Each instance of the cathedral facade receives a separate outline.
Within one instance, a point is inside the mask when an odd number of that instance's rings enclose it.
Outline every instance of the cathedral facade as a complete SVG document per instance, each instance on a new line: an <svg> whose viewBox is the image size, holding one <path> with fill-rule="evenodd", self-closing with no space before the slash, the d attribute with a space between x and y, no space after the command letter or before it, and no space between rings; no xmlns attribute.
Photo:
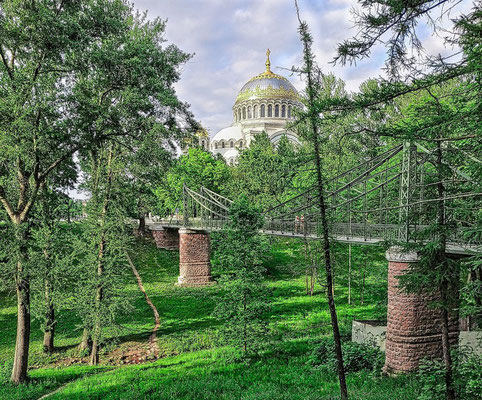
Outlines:
<svg viewBox="0 0 482 400"><path fill-rule="evenodd" d="M237 96L233 109L233 121L232 125L217 132L209 141L205 141L201 146L205 148L209 147L213 154L221 154L230 165L235 163L241 149L249 146L255 136L263 131L267 133L272 143L276 144L285 135L290 141L299 144L299 140L295 133L286 130L286 124L294 118L293 110L301 106L298 92L288 79L272 72L270 68L269 48L267 52L266 71L252 78L242 87Z"/></svg>

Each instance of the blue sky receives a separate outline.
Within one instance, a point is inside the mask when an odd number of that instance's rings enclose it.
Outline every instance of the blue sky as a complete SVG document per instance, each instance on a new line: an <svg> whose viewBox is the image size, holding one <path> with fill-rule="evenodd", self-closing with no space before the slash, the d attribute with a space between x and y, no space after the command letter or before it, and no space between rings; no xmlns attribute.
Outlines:
<svg viewBox="0 0 482 400"><path fill-rule="evenodd" d="M246 81L264 70L266 48L270 47L273 72L288 76L289 72L282 69L301 65L301 47L297 30L298 24L292 0L133 0L135 8L148 12L148 18L160 17L168 20L166 38L186 52L195 53L192 59L183 67L181 81L175 86L180 99L189 103L196 117L213 135L220 129L232 123L232 106L239 90ZM357 5L355 0L299 0L302 18L308 22L314 36L314 48L318 62L325 73L332 72L346 81L348 90L356 91L361 83L368 78L381 75L385 56L383 44L377 47L369 60L365 60L352 67L333 66L330 62L334 56L337 43L356 34L350 10ZM444 52L443 38L426 35L428 31L422 24L420 30L430 53ZM290 77L291 81L299 90L304 86L298 77ZM464 0L458 8L466 10L473 2Z"/></svg>

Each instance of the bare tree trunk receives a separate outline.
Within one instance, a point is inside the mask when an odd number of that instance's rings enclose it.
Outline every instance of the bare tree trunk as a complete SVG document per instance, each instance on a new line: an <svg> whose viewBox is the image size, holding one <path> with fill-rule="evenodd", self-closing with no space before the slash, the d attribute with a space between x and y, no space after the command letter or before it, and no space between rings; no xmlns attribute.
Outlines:
<svg viewBox="0 0 482 400"><path fill-rule="evenodd" d="M54 345L55 323L55 312L53 303L51 297L51 288L48 279L45 279L45 304L47 308L45 317L46 317L44 330L43 351L50 354L54 351Z"/></svg>
<svg viewBox="0 0 482 400"><path fill-rule="evenodd" d="M139 214L138 220L139 219L138 231L138 235L143 237L146 233L146 221L145 214Z"/></svg>
<svg viewBox="0 0 482 400"><path fill-rule="evenodd" d="M310 295L313 296L314 294L314 284L315 286L316 275L317 269L315 265L313 265L312 268L311 278L310 287Z"/></svg>
<svg viewBox="0 0 482 400"><path fill-rule="evenodd" d="M102 280L104 273L104 259L106 242L105 241L105 221L109 207L113 173L112 168L113 149L111 148L109 151L107 162L107 173L106 192L102 208L100 222L101 235L99 243L97 277L98 281L95 302L96 312L92 338L92 345L90 361L90 365L97 365L99 361L99 345L102 327L101 326L101 311L100 311L103 300L104 294Z"/></svg>
<svg viewBox="0 0 482 400"><path fill-rule="evenodd" d="M83 333L82 340L79 347L81 351L89 350L92 344L91 341L91 338L89 330L87 327L84 327Z"/></svg>
<svg viewBox="0 0 482 400"><path fill-rule="evenodd" d="M310 267L307 266L305 270L305 288L306 294L307 296L310 292L309 287L309 275ZM305 235L304 241L305 259L305 263L308 265L310 261L309 262L308 251L308 243Z"/></svg>
<svg viewBox="0 0 482 400"><path fill-rule="evenodd" d="M19 252L17 264L16 278L17 308L17 328L14 363L12 371L11 380L14 384L26 383L27 377L28 360L29 350L30 326L31 322L30 307L30 285L29 276L24 269L24 263L27 258L27 250L25 246L27 239L27 233L22 231L21 225L21 221L17 219L16 224L17 231L16 238L19 244Z"/></svg>

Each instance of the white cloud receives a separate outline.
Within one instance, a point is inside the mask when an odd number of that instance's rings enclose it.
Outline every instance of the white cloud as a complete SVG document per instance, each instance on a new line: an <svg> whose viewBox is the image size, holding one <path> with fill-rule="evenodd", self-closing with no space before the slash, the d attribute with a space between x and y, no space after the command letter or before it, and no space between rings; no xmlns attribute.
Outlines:
<svg viewBox="0 0 482 400"><path fill-rule="evenodd" d="M148 17L168 18L166 38L186 52L195 53L194 58L184 66L180 82L176 86L180 99L189 103L197 119L214 133L232 122L232 106L239 90L246 81L264 70L265 52L268 46L271 50L272 70L288 77L289 72L276 67L287 68L300 65L302 48L299 41L298 26L293 0L133 0L136 8L149 11ZM382 72L385 50L381 46L374 50L372 59L362 61L351 67L330 64L336 53L336 44L356 33L350 11L356 4L356 0L300 0L302 18L307 20L314 37L314 50L319 64L325 73L332 72L346 81L348 90L357 90L360 83L370 77L379 76ZM435 37L427 37L423 40L430 52L443 52L442 39ZM303 85L298 77L290 77L297 89L302 89ZM465 11L470 0L464 0L464 6L458 8Z"/></svg>

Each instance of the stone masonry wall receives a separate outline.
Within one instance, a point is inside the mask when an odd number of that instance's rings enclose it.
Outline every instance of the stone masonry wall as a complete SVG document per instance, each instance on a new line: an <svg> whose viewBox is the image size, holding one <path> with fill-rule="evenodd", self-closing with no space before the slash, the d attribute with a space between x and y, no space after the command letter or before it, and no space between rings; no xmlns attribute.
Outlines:
<svg viewBox="0 0 482 400"><path fill-rule="evenodd" d="M441 312L430 307L429 303L438 298L437 294L430 295L425 293L407 294L398 287L399 283L398 277L406 272L409 268L411 263L416 262L416 257L410 256L406 257L394 256L393 251L386 254L389 261L388 272L388 298L385 371L389 373L409 372L417 369L423 358L433 359L442 357L441 328ZM457 342L458 335L456 318L452 319L450 329L450 338L453 343Z"/></svg>
<svg viewBox="0 0 482 400"><path fill-rule="evenodd" d="M208 232L185 229L180 229L179 233L180 265L180 273L177 284L180 286L202 286L209 285L214 283L211 275L210 252L210 237Z"/></svg>
<svg viewBox="0 0 482 400"><path fill-rule="evenodd" d="M160 248L170 250L175 250L179 249L179 228L174 228L162 227L160 228L151 228L152 235L155 241L157 248Z"/></svg>

